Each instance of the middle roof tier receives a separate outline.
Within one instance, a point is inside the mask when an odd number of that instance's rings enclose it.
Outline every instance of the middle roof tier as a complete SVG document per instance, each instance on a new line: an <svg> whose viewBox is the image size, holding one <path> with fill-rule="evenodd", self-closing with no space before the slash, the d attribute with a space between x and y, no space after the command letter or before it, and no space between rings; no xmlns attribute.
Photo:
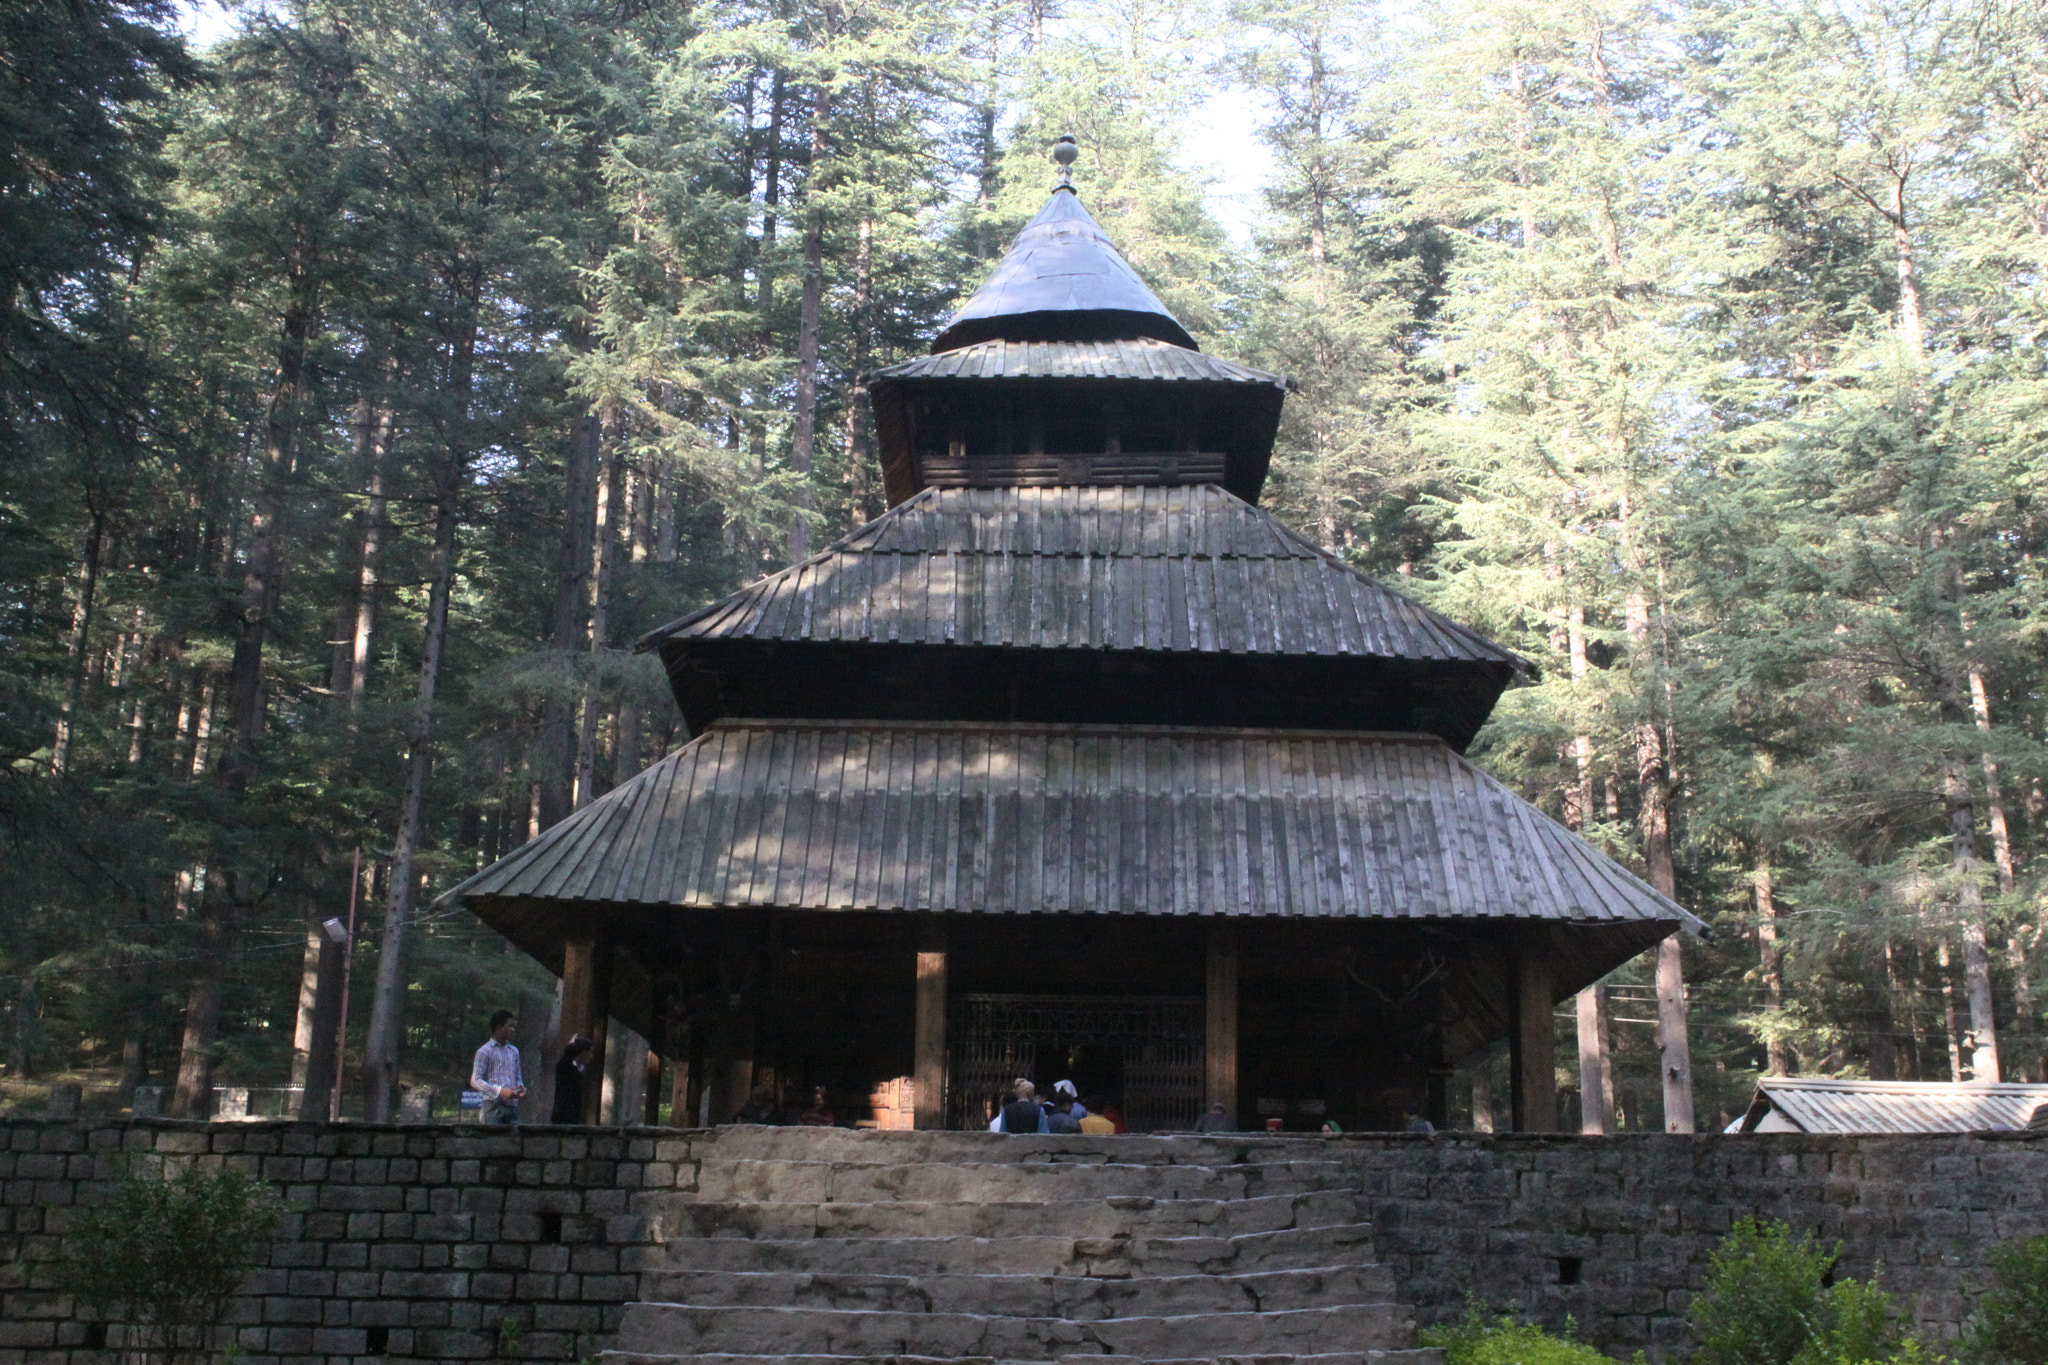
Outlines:
<svg viewBox="0 0 2048 1365"><path fill-rule="evenodd" d="M691 734L726 716L1226 725L1435 733L1462 752L1524 661L1504 648L1366 577L1224 489L1207 484L1175 487L928 488L811 558L646 635L640 647L659 651Z"/></svg>

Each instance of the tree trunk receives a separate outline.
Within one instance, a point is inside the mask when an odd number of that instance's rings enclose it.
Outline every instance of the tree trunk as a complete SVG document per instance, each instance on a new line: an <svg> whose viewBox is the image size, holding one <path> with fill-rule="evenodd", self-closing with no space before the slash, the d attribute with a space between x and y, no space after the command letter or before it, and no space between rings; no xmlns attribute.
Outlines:
<svg viewBox="0 0 2048 1365"><path fill-rule="evenodd" d="M598 738L597 724L601 700L601 659L609 644L608 605L622 467L618 452L624 434L615 415L605 423L610 433L603 443L602 468L596 495L587 600L589 627L577 745L572 809L580 809L595 798Z"/></svg>
<svg viewBox="0 0 2048 1365"><path fill-rule="evenodd" d="M458 549L459 502L470 463L464 434L449 442L436 491L434 553L415 711L410 729L406 782L398 828L391 855L385 917L364 1052L365 1118L376 1123L390 1120L395 1112L403 1031L405 940L419 887L416 859L421 844L425 797L430 776L435 720L435 699ZM476 334L473 324L454 348L450 389L465 403L470 390Z"/></svg>
<svg viewBox="0 0 2048 1365"><path fill-rule="evenodd" d="M541 735L537 748L540 828L547 829L570 813L573 797L576 657L584 641L586 607L589 591L602 431L601 417L594 407L577 420L565 465L565 509L552 628L556 667L544 708Z"/></svg>
<svg viewBox="0 0 2048 1365"><path fill-rule="evenodd" d="M264 446L255 485L238 628L229 679L229 739L223 762L231 785L240 789L264 720L262 661L270 618L278 598L284 566L279 544L282 528L279 523L303 396L305 364L317 323L319 287L313 269L314 249L302 233L289 258L285 310L281 326L276 375L266 415Z"/></svg>
<svg viewBox="0 0 2048 1365"><path fill-rule="evenodd" d="M381 554L384 528L388 513L384 469L394 430L395 414L389 402L374 406L364 424L359 439L365 486L358 565L348 635L342 656L338 658L332 690L344 699L351 726L357 724L366 693L381 587Z"/></svg>
<svg viewBox="0 0 2048 1365"><path fill-rule="evenodd" d="M305 1088L315 1040L315 1014L318 1003L319 972L322 948L327 939L320 926L317 912L311 912L309 908L295 1023L289 1087Z"/></svg>
<svg viewBox="0 0 2048 1365"><path fill-rule="evenodd" d="M86 672L87 649L95 605L98 573L106 522L105 513L92 507L80 568L68 645L66 687L52 748L51 771L61 776L67 769L76 707L81 703Z"/></svg>
<svg viewBox="0 0 2048 1365"><path fill-rule="evenodd" d="M1579 729L1572 742L1572 755L1576 776L1573 807L1578 822L1571 827L1581 829L1591 820L1594 809L1593 743L1581 714ZM1582 691L1589 671L1586 632L1586 614L1583 605L1574 605L1568 610L1567 635L1571 675L1576 691ZM1583 695L1574 698L1575 712L1583 705Z"/></svg>
<svg viewBox="0 0 2048 1365"><path fill-rule="evenodd" d="M791 467L799 480L789 539L789 558L793 564L809 556L812 492L809 483L814 464L823 280L824 216L820 198L826 172L829 125L832 113L831 85L821 80L813 91L809 162L805 186L806 215L802 252L803 270L799 317L795 402L792 421Z"/></svg>
<svg viewBox="0 0 2048 1365"><path fill-rule="evenodd" d="M1766 1043L1768 1073L1775 1076L1791 1076L1795 1068L1792 1047L1779 1031L1783 1006L1782 951L1779 945L1779 913L1774 894L1773 869L1767 857L1758 855L1753 881L1757 910L1761 973L1765 990L1765 1008L1774 1023Z"/></svg>
<svg viewBox="0 0 2048 1365"><path fill-rule="evenodd" d="M1974 809L1963 763L1952 757L1944 770L1944 801L1951 831L1952 867L1958 880L1957 905L1964 941L1964 969L1970 1019L1972 1079L1979 1082L1997 1082L2000 1072L1988 954L1974 839Z"/></svg>
<svg viewBox="0 0 2048 1365"><path fill-rule="evenodd" d="M1965 1080L1965 1063L1964 1036L1955 1000L1953 965L1950 946L1945 937L1939 947L1938 964L1951 1083Z"/></svg>
<svg viewBox="0 0 2048 1365"><path fill-rule="evenodd" d="M1652 655L1649 639L1649 609L1646 595L1639 589L1629 593L1625 606L1625 623L1645 712L1636 727L1639 804L1638 818L1649 882L1660 893L1675 900L1675 875L1671 852L1669 785L1663 733L1650 706ZM1659 945L1657 955L1658 1041L1666 1133L1695 1132L1688 1026L1681 945L1676 934Z"/></svg>
<svg viewBox="0 0 2048 1365"><path fill-rule="evenodd" d="M853 380L845 411L844 429L851 522L857 527L879 514L871 458L868 439L869 403L865 377L871 354L873 323L871 315L873 215L867 213L858 224L854 268L851 367Z"/></svg>
<svg viewBox="0 0 2048 1365"><path fill-rule="evenodd" d="M1611 1054L1608 1000L1605 988L1595 984L1584 989L1577 995L1577 1030L1580 1071L1581 1131L1586 1134L1610 1134L1615 1132L1614 1084Z"/></svg>

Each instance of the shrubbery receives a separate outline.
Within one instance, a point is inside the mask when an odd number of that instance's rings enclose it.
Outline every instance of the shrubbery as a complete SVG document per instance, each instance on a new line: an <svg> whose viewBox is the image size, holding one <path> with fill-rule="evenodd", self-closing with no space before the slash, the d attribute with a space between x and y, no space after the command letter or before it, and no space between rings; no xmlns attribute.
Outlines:
<svg viewBox="0 0 2048 1365"><path fill-rule="evenodd" d="M1592 1347L1548 1333L1532 1324L1518 1324L1508 1317L1491 1318L1475 1305L1459 1325L1424 1329L1420 1336L1424 1345L1444 1348L1447 1365L1614 1365L1611 1360Z"/></svg>
<svg viewBox="0 0 2048 1365"><path fill-rule="evenodd" d="M182 1356L205 1357L210 1337L251 1266L255 1244L270 1233L279 1209L270 1188L235 1169L153 1172L130 1168L113 1183L102 1203L73 1210L60 1247L62 1286L107 1321L126 1325L129 1357L174 1362Z"/></svg>
<svg viewBox="0 0 2048 1365"><path fill-rule="evenodd" d="M1696 1348L1691 1365L1865 1365L1874 1361L1914 1365L1926 1358L1917 1340L1908 1335L1890 1296L1875 1284L1846 1279L1829 1286L1827 1278L1839 1252L1821 1247L1809 1234L1794 1235L1786 1225L1753 1220L1738 1224L1712 1257L1707 1293L1693 1303L1690 1314Z"/></svg>
<svg viewBox="0 0 2048 1365"><path fill-rule="evenodd" d="M1975 1328L1965 1344L1966 1357L1980 1365L2048 1365L2048 1236L2031 1238L2000 1249L1993 1258L1999 1285L1984 1296Z"/></svg>

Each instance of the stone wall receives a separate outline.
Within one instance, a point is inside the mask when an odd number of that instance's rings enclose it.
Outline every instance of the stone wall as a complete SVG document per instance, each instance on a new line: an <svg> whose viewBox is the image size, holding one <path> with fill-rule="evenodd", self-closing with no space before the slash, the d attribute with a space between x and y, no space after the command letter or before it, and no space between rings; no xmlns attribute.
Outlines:
<svg viewBox="0 0 2048 1365"><path fill-rule="evenodd" d="M632 1197L640 1188L673 1188L689 1138L666 1130L500 1129L438 1125L129 1122L92 1124L16 1120L0 1125L8 1149L0 1153L0 1364L115 1365L102 1327L80 1319L68 1299L51 1291L51 1265L68 1213L131 1157L143 1156L237 1166L275 1186L288 1208L231 1316L243 1365L398 1358L425 1360L578 1360L595 1354L636 1292L639 1273L658 1252L646 1222L631 1211Z"/></svg>
<svg viewBox="0 0 2048 1365"><path fill-rule="evenodd" d="M2048 1234L2048 1142L1937 1136L1844 1137L1795 1134L1680 1137L1644 1134L1605 1138L1509 1135L1423 1139L1368 1137L1356 1142L1363 1210L1375 1227L1375 1247L1425 1324L1457 1319L1469 1298L1559 1328L1571 1316L1581 1336L1620 1357L1646 1347L1654 1359L1683 1352L1685 1307L1704 1286L1708 1256L1737 1219L1752 1216L1776 1219L1841 1247L1840 1273L1879 1280L1907 1303L1930 1345L1954 1341L1973 1312L1976 1296L1991 1280L1990 1251L2005 1240Z"/></svg>
<svg viewBox="0 0 2048 1365"><path fill-rule="evenodd" d="M103 1331L52 1290L51 1265L67 1216L128 1158L232 1163L275 1185L289 1210L233 1312L234 1336L246 1365L337 1365L374 1359L579 1361L601 1349L646 1270L667 1255L640 1195L689 1190L711 1142L728 1158L747 1140L734 1130L593 1129L12 1120L0 1132L0 1365L115 1365ZM1959 1137L1400 1136L1085 1139L906 1134L866 1134L859 1160L977 1161L1002 1143L1005 1158L1194 1162L1332 1157L1354 1166L1361 1212L1375 1224L1378 1251L1424 1323L1456 1319L1470 1299L1559 1326L1569 1314L1585 1337L1620 1357L1646 1347L1654 1360L1684 1351L1684 1307L1703 1284L1707 1256L1735 1219L1756 1213L1842 1241L1845 1272L1872 1273L1906 1298L1930 1340L1952 1340L1967 1318L1998 1242L2048 1232L2048 1144Z"/></svg>

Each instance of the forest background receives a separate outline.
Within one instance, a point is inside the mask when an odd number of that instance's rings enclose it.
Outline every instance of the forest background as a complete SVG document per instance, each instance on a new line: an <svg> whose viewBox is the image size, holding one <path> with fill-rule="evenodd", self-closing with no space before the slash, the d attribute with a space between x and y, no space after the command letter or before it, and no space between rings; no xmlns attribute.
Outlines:
<svg viewBox="0 0 2048 1365"><path fill-rule="evenodd" d="M2038 2L1451 0L1384 11L1342 0L279 0L195 55L160 0L16 0L0 18L0 1021L11 1093L58 1075L174 1085L178 1112L198 1112L215 1084L283 1085L292 1070L309 924L357 909L348 1057L351 1112L388 1113L401 1079L458 1088L491 1007L545 1018L553 978L434 895L681 742L658 664L630 649L636 637L882 512L861 374L917 352L1049 191L1051 137L1079 137L1081 198L1205 349L1296 377L1266 503L1318 544L1537 660L1541 677L1509 693L1473 751L1491 771L1713 922L1713 940L1684 944L1700 1125L1739 1113L1757 1073L2048 1080L2039 915L2048 850L2042 570L2048 467L2048 14ZM1244 92L1275 168L1248 240L1225 231L1184 141L1193 108L1219 88ZM1610 981L1615 1099L1624 1127L1662 1127L1651 959ZM1579 1122L1571 1005L1558 1016L1568 1126Z"/></svg>

